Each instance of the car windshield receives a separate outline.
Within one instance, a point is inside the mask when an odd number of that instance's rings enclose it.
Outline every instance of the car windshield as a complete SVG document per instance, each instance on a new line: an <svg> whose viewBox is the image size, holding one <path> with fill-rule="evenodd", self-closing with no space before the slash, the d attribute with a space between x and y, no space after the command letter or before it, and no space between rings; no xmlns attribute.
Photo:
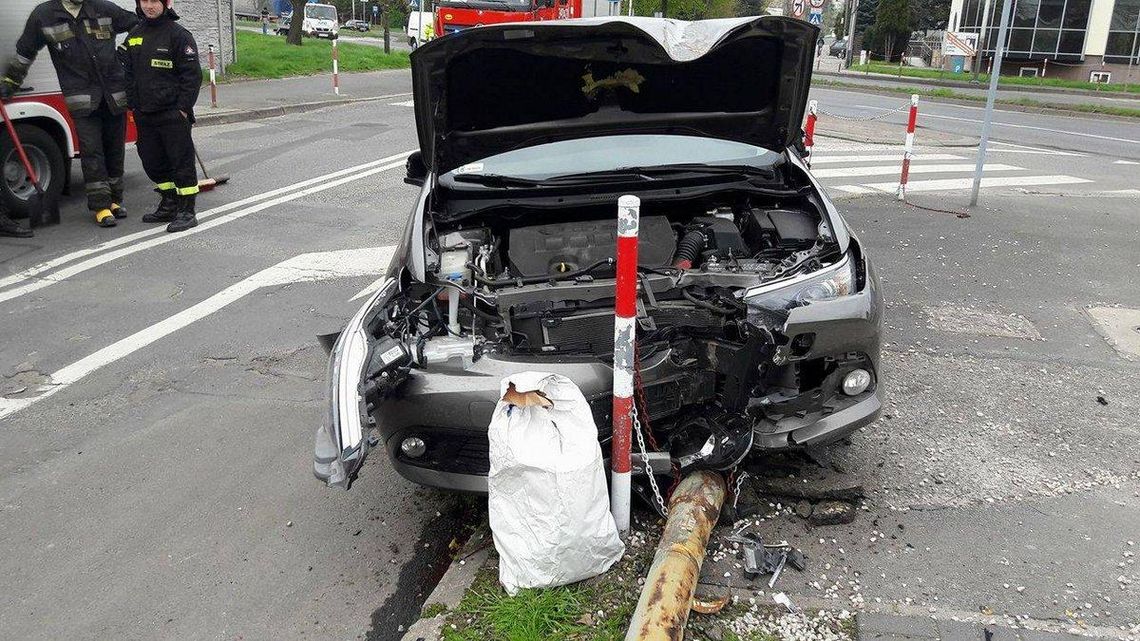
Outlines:
<svg viewBox="0 0 1140 641"><path fill-rule="evenodd" d="M486 158L480 162L470 163L445 174L444 178L453 178L458 175L480 174L536 180L542 180L565 175L613 171L630 168L706 165L769 167L778 161L781 155L769 150L738 142L699 137L668 135L622 135L570 140L514 150Z"/></svg>
<svg viewBox="0 0 1140 641"><path fill-rule="evenodd" d="M337 15L335 7L328 5L306 5L305 10L305 17L330 20L337 20Z"/></svg>

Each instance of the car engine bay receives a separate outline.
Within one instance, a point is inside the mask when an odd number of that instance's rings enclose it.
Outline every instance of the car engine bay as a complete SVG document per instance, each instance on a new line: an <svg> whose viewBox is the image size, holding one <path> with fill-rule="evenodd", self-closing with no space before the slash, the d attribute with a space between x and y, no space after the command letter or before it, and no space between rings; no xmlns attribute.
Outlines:
<svg viewBox="0 0 1140 641"><path fill-rule="evenodd" d="M791 309L855 292L864 278L859 261L839 249L819 202L809 195L786 198L747 195L684 203L643 201L640 217L638 267L640 290L637 319L639 359L668 361L670 375L641 381L643 418L680 466L729 470L753 450L755 430L776 432L775 423L786 418L806 421L844 407L840 378L857 368L871 369L867 354L851 353L809 358L815 334L787 336L782 331ZM473 216L454 224L424 222L424 282L401 272L399 290L365 324L371 345L360 389L373 425L383 421L384 400L399 397L407 380L436 371L460 372L482 358L521 361L520 367L542 370L542 364L572 361L612 362L614 334L614 284L617 223L613 203L558 209L556 218L547 210L514 210L510 216ZM608 392L590 398L602 441L609 435ZM781 446L796 446L789 437Z"/></svg>

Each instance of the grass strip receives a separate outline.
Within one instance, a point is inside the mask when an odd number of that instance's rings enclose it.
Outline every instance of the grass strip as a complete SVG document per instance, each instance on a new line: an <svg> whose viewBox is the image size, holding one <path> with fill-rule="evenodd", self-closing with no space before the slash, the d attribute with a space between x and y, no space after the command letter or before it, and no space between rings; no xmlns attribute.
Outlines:
<svg viewBox="0 0 1140 641"><path fill-rule="evenodd" d="M265 35L243 31L237 31L237 60L226 69L228 78L259 79L279 78L329 73L332 69L331 41L304 38L302 47L286 44L285 36ZM367 45L348 43L338 43L340 72L356 72L406 68L410 66L408 51L399 51L385 54L381 48Z"/></svg>
<svg viewBox="0 0 1140 641"><path fill-rule="evenodd" d="M1140 93L1140 83L1093 83L1085 81L1057 78L1002 76L999 79L999 86L1019 86L1067 88L1103 92L1115 92ZM902 66L880 63L871 62L864 64L851 65L851 71L860 71L897 76L968 82L973 81L973 74L967 72L959 73L938 69ZM988 85L989 74L978 74L981 84Z"/></svg>

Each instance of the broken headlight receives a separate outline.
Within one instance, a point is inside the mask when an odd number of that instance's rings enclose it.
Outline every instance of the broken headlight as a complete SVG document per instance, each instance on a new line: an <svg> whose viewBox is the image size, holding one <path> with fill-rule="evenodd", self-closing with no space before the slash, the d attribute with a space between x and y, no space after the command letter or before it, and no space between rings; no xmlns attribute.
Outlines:
<svg viewBox="0 0 1140 641"><path fill-rule="evenodd" d="M363 404L359 389L361 378L369 354L369 342L364 326L365 318L376 305L390 297L396 288L396 281L390 280L356 312L339 336L330 354L329 369L329 419L323 435L318 431L318 449L316 453L317 476L326 480L331 485L347 485L366 456L368 444L365 433ZM336 452L321 452L322 436L325 445Z"/></svg>
<svg viewBox="0 0 1140 641"><path fill-rule="evenodd" d="M787 310L818 301L824 301L855 293L856 280L853 263L849 253L838 262L821 270L766 284L746 290L741 297L749 307L756 307L768 310Z"/></svg>

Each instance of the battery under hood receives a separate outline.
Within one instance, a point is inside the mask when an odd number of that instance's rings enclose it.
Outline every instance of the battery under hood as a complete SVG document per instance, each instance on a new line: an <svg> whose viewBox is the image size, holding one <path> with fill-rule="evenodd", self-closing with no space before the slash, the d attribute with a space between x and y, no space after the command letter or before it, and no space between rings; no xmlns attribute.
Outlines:
<svg viewBox="0 0 1140 641"><path fill-rule="evenodd" d="M782 150L798 139L810 83L813 56L819 30L806 22L784 17L766 16L689 22L654 18L601 18L493 25L465 30L428 43L411 54L417 130L423 159L437 176L477 160L514 149L569 139L628 134L667 134L701 136L742 142L773 150Z"/></svg>

